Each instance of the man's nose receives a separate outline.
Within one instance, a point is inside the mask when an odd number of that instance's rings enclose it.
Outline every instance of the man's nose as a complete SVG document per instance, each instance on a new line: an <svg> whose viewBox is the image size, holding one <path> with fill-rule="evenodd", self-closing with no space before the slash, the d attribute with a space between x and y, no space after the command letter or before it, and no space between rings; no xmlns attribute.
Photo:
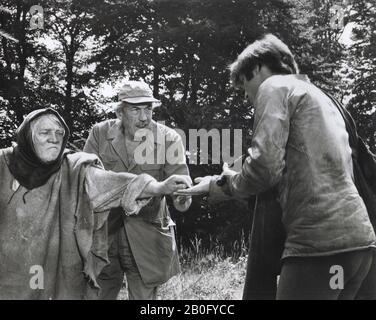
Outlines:
<svg viewBox="0 0 376 320"><path fill-rule="evenodd" d="M141 121L143 121L147 120L146 112L142 109L140 110L139 119Z"/></svg>
<svg viewBox="0 0 376 320"><path fill-rule="evenodd" d="M49 141L51 143L58 143L59 141L59 136L55 133L51 133L49 136L48 142Z"/></svg>
<svg viewBox="0 0 376 320"><path fill-rule="evenodd" d="M245 90L244 96L245 100L248 100L249 96L247 92Z"/></svg>

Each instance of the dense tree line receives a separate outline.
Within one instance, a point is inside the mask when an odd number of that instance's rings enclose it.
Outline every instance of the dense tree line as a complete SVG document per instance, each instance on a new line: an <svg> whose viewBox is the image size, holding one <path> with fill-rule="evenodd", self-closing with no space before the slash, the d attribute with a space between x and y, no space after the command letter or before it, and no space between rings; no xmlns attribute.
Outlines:
<svg viewBox="0 0 376 320"><path fill-rule="evenodd" d="M48 106L53 107L62 113L72 132L71 147L80 149L93 123L115 115L106 106L117 98L106 96L102 89L104 84L115 85L124 77L132 79L143 78L152 85L155 96L161 99L162 105L156 112L156 119L165 121L168 125L185 130L194 129L243 129L243 150L249 143L252 132L252 106L245 103L242 94L230 86L227 67L246 46L263 33L272 32L282 38L295 52L302 73L308 74L312 81L347 102L362 135L375 152L375 76L376 44L375 27L376 13L374 1L363 0L343 1L313 0L94 0L2 0L0 21L0 147L11 146L15 129L21 122L25 114L37 108ZM243 229L247 234L250 222L251 211L244 205L231 202L213 206L203 199L195 199L191 209L184 215L173 213L178 223L178 235L185 243L195 232L204 237L215 237L226 244L239 237ZM342 7L346 23L354 23L354 43L345 47L339 40L344 28L343 20L334 25L331 9L336 3ZM189 165L193 177L220 172L220 164ZM43 7L43 29L31 29L30 20L35 18L30 9L34 4Z"/></svg>

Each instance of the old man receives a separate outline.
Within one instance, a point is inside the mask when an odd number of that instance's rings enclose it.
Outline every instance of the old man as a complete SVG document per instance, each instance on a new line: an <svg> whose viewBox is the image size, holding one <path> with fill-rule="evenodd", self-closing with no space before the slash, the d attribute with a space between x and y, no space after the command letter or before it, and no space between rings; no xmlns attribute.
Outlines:
<svg viewBox="0 0 376 320"><path fill-rule="evenodd" d="M176 131L152 120L154 107L159 103L149 86L144 81L125 81L118 94L119 102L116 108L117 119L106 120L94 126L85 145L84 151L98 155L103 162L105 168L117 172L130 172L136 174L145 173L151 175L158 180L162 180L174 175L189 175L182 139ZM174 233L174 223L170 217L165 197L153 197L151 202L141 210L139 215L125 217L117 213L118 209L113 209L110 214L109 223L109 237L110 241L109 255L110 263L99 276L98 280L102 288L100 299L116 299L121 288L124 272L127 279L129 298L138 300L143 299L157 299L157 287L180 272L177 248ZM180 197L172 196L173 204L176 209L182 212L187 210L191 203L191 197Z"/></svg>
<svg viewBox="0 0 376 320"><path fill-rule="evenodd" d="M106 222L109 208L122 206L126 215L137 214L140 208L148 202L147 198L171 193L190 184L189 177L173 176L163 182L158 182L151 176L144 174L117 173L105 171L99 159L94 155L83 153L73 153L65 148L69 137L69 131L64 121L57 112L51 109L40 109L29 114L17 130L17 146L0 150L0 299L81 299L98 294L97 276L107 263L107 233Z"/></svg>

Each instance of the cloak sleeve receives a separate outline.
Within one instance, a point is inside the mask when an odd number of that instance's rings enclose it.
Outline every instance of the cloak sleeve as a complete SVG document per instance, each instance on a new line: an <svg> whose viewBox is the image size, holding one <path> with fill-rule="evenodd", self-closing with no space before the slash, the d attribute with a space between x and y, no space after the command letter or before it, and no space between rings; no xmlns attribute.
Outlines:
<svg viewBox="0 0 376 320"><path fill-rule="evenodd" d="M147 200L141 198L145 187L151 182L155 180L154 178L146 174L135 175L130 173L117 173L105 170L99 166L93 165L88 168L86 173L85 188L94 212L102 212L112 208L122 206L127 215L137 214L142 207L147 204Z"/></svg>

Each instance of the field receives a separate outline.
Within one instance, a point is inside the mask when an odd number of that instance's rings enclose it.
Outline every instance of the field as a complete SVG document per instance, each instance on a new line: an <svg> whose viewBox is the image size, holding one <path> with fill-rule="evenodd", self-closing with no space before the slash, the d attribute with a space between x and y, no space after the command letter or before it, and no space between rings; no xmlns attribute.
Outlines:
<svg viewBox="0 0 376 320"><path fill-rule="evenodd" d="M223 257L223 247L219 246L208 250L201 249L201 241L196 238L192 241L192 246L188 249L182 248L180 251L182 270L181 274L172 278L158 289L158 300L240 300L242 297L246 268L246 263L247 259L244 239L233 244L234 250L232 256ZM120 301L128 298L126 287L126 282L119 296Z"/></svg>

